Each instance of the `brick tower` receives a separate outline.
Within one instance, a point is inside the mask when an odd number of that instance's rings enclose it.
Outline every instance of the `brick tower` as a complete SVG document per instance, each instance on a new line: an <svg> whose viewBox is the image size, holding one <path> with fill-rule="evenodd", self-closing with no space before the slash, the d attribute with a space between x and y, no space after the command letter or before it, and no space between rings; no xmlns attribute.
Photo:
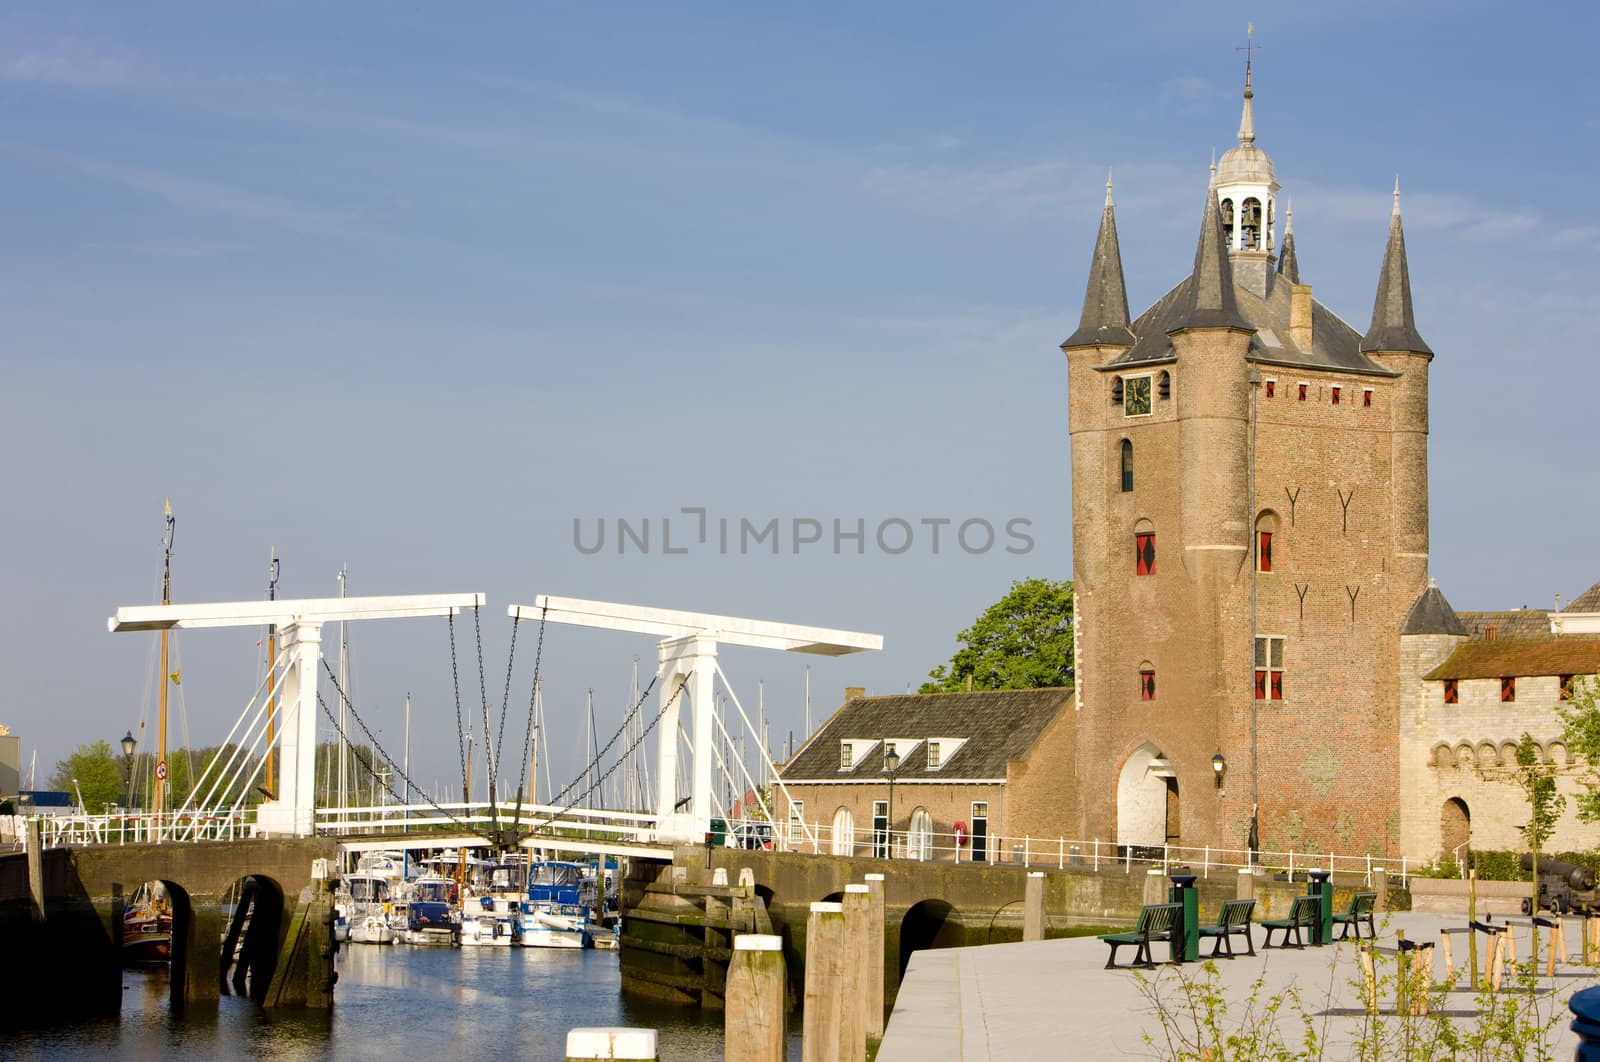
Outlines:
<svg viewBox="0 0 1600 1062"><path fill-rule="evenodd" d="M1191 273L1135 320L1129 317L1109 181L1079 328L1062 345L1068 364L1080 703L1076 781L1083 810L1082 835L1132 844L1245 847L1255 804L1261 848L1382 853L1397 847L1399 630L1427 580L1427 373L1432 354L1415 327L1397 191L1370 330L1363 336L1318 302L1301 278L1289 214L1277 245L1278 187L1270 157L1255 144L1251 75L1247 66L1239 141L1212 169Z"/></svg>

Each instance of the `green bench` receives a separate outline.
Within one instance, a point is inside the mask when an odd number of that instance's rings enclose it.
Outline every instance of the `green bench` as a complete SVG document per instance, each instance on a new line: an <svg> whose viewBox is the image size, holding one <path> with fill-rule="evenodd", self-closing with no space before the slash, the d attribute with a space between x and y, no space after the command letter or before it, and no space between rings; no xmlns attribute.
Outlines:
<svg viewBox="0 0 1600 1062"><path fill-rule="evenodd" d="M1137 925L1133 930L1119 933L1100 935L1099 939L1108 943L1111 950L1105 969L1114 968L1117 951L1121 946L1131 944L1136 946L1136 956L1131 966L1148 968L1156 965L1152 959L1150 946L1153 941L1165 941L1169 946L1169 957L1174 951L1171 936L1173 928L1181 912L1182 905L1177 902L1142 906Z"/></svg>
<svg viewBox="0 0 1600 1062"><path fill-rule="evenodd" d="M1302 934L1302 929L1310 931L1319 915L1320 897L1308 896L1299 896L1294 898L1289 915L1282 919L1264 920L1260 923L1266 931L1265 948L1272 948L1272 934L1275 929L1283 932L1278 947L1304 948L1305 944ZM1292 934L1294 942L1291 946L1289 941Z"/></svg>
<svg viewBox="0 0 1600 1062"><path fill-rule="evenodd" d="M1332 918L1334 924L1341 926L1337 940L1344 940L1353 926L1355 930L1356 939L1361 940L1361 924L1367 925L1367 939L1375 939L1374 911L1376 898L1376 893L1368 892L1358 892L1352 895L1347 911L1340 913L1335 913Z"/></svg>
<svg viewBox="0 0 1600 1062"><path fill-rule="evenodd" d="M1255 955L1251 925L1251 920L1255 899L1236 899L1225 901L1220 911L1215 924L1210 926L1201 926L1198 931L1200 936L1215 938L1211 957L1216 957L1225 948L1227 958L1233 958L1235 954L1231 942L1232 935L1242 935L1246 941L1249 955Z"/></svg>

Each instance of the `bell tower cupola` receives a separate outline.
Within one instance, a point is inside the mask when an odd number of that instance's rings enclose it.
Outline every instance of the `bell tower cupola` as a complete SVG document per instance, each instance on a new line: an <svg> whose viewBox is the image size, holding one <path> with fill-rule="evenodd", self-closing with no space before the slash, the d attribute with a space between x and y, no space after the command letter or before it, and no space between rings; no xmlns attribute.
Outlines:
<svg viewBox="0 0 1600 1062"><path fill-rule="evenodd" d="M1255 144L1251 62L1247 60L1242 112L1237 145L1226 152L1217 163L1213 185L1228 243L1228 251L1236 283L1265 298L1271 273L1269 265L1275 253L1276 196L1279 189L1270 157Z"/></svg>

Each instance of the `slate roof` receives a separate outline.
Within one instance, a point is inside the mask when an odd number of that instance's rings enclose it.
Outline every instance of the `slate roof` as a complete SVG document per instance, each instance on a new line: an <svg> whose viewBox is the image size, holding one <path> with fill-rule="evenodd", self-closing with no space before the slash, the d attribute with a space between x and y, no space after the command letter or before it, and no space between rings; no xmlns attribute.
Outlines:
<svg viewBox="0 0 1600 1062"><path fill-rule="evenodd" d="M1588 675L1600 671L1600 639L1565 637L1539 641L1519 640L1466 642L1457 647L1450 657L1425 676L1425 680L1489 678L1529 676Z"/></svg>
<svg viewBox="0 0 1600 1062"><path fill-rule="evenodd" d="M839 770L841 740L919 739L916 747L905 752L895 780L940 779L1004 779L1008 762L1023 756L1051 720L1068 708L1073 694L1071 688L1049 688L865 697L848 700L778 772L786 783L882 780L882 748L870 752L850 771ZM966 742L934 772L927 769L926 742L928 738L966 738Z"/></svg>
<svg viewBox="0 0 1600 1062"><path fill-rule="evenodd" d="M1134 338L1129 329L1129 313L1113 207L1108 182L1108 193L1092 259L1079 328L1060 346L1064 349L1096 345L1129 346Z"/></svg>
<svg viewBox="0 0 1600 1062"><path fill-rule="evenodd" d="M1561 611L1565 612L1582 613L1600 612L1600 582L1598 582L1567 604Z"/></svg>
<svg viewBox="0 0 1600 1062"><path fill-rule="evenodd" d="M1360 345L1362 351L1409 351L1432 355L1432 351L1416 331L1399 201L1399 189L1397 180L1393 214L1376 296L1371 324Z"/></svg>
<svg viewBox="0 0 1600 1062"><path fill-rule="evenodd" d="M1520 609L1499 611L1459 612L1458 616L1472 639L1488 641L1488 628L1496 627L1495 640L1532 641L1552 640L1556 637L1550 630L1548 611L1537 609Z"/></svg>
<svg viewBox="0 0 1600 1062"><path fill-rule="evenodd" d="M1467 629L1436 585L1430 585L1418 598L1409 611L1401 627L1401 635L1427 635L1440 634L1464 636L1468 634Z"/></svg>

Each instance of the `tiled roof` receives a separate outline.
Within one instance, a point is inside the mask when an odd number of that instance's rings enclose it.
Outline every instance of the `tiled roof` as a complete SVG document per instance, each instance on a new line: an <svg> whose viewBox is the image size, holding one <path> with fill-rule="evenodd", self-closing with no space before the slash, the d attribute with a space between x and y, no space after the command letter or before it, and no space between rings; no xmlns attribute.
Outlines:
<svg viewBox="0 0 1600 1062"><path fill-rule="evenodd" d="M1590 675L1600 670L1600 640L1565 637L1537 641L1523 640L1473 641L1459 645L1448 659L1425 676L1426 680L1487 678L1529 676Z"/></svg>
<svg viewBox="0 0 1600 1062"><path fill-rule="evenodd" d="M1548 640L1554 638L1549 625L1549 612L1537 609L1519 609L1501 611L1461 612L1457 614L1470 637L1476 640L1489 640L1489 629L1494 628L1494 640Z"/></svg>
<svg viewBox="0 0 1600 1062"><path fill-rule="evenodd" d="M1600 612L1600 583L1596 583L1565 606L1562 611L1577 613Z"/></svg>
<svg viewBox="0 0 1600 1062"><path fill-rule="evenodd" d="M785 783L877 780L883 777L881 748L872 750L851 770L840 771L840 743L847 740L918 739L917 746L905 752L895 780L930 778L975 779L1004 779L1008 762L1025 754L1048 723L1067 707L1073 694L1071 688L1051 688L963 692L854 698L843 705L779 771ZM926 738L967 739L936 771L927 769L926 744Z"/></svg>

